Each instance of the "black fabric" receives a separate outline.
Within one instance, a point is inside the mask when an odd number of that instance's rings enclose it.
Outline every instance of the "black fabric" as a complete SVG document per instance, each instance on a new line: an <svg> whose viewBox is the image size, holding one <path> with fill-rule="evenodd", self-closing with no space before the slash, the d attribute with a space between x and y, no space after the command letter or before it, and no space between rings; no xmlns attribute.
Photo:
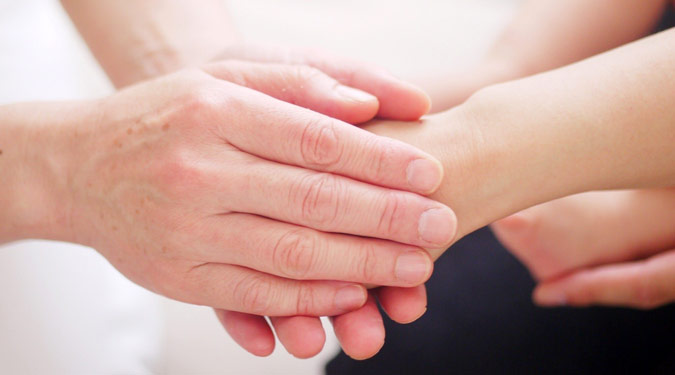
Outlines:
<svg viewBox="0 0 675 375"><path fill-rule="evenodd" d="M378 355L367 361L354 361L341 353L327 365L326 373L330 375L423 374L611 374L675 374L675 304L651 311L608 308L561 308L547 309L535 307L529 298L534 284L525 268L502 247L489 230L484 228L466 237L455 245L437 262L435 272L428 284L429 309L419 321L409 325L399 325L386 319L387 342Z"/></svg>

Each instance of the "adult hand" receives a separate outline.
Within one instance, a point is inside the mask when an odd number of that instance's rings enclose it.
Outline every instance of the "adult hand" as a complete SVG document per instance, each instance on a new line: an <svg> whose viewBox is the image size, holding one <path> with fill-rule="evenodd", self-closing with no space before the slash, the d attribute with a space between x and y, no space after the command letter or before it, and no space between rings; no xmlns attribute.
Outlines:
<svg viewBox="0 0 675 375"><path fill-rule="evenodd" d="M298 102L298 95L290 96L288 91L277 91L277 98L295 103L354 124L359 124L376 116L400 120L416 120L430 109L428 97L414 86L395 78L381 68L336 56L322 50L264 45L240 44L224 50L218 57L218 61L240 60L297 65L299 69L314 68L330 76L342 84L370 93L377 98L379 106L370 111L366 110L356 113L353 108L348 111L343 108L335 108L330 101L322 101L315 98L309 98L303 102ZM377 352L384 341L384 328L378 312L376 319L360 319L362 312L343 316L337 316L332 319L340 338L343 348L356 358L367 358ZM313 356L321 350L325 341L325 334L319 320L313 317L298 316L294 317L271 317L270 321L280 341L292 355L305 358ZM255 355L268 355L275 349L274 334L264 317L217 309L216 313L227 332L244 348ZM382 287L375 291L381 304L393 320L402 323L413 322L426 311L426 294L423 285L412 288ZM372 297L364 307L364 311L378 311ZM344 329L347 325L354 328Z"/></svg>
<svg viewBox="0 0 675 375"><path fill-rule="evenodd" d="M413 286L423 283L431 273L432 261L422 247L436 247L450 242L454 234L454 216L447 207L412 193L392 189L429 193L438 186L443 172L435 159L403 143L378 137L344 123L274 99L269 96L223 80L230 79L273 95L299 87L297 101L312 96L335 102L344 101L344 96L333 96L337 83L311 69L309 82L298 81L304 68L236 62L228 62L179 73L128 89L92 105L88 115L63 138L61 148L68 151L67 176L69 195L68 206L70 229L64 238L94 247L130 279L154 291L182 301L262 315L336 315L364 305L367 296L361 284Z"/></svg>

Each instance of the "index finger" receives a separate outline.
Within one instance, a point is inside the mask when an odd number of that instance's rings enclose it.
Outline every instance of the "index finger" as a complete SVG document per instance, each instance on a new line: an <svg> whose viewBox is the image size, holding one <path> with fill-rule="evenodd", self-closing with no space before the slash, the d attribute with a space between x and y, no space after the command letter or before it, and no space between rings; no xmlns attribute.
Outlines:
<svg viewBox="0 0 675 375"><path fill-rule="evenodd" d="M238 94L232 101L243 115L233 119L224 112L222 121L228 125L222 136L234 146L246 152L270 160L314 170L334 173L382 186L424 194L429 194L436 190L441 182L444 171L440 162L428 154L412 146L394 139L378 136L346 123L297 106L280 101L253 90L235 86Z"/></svg>

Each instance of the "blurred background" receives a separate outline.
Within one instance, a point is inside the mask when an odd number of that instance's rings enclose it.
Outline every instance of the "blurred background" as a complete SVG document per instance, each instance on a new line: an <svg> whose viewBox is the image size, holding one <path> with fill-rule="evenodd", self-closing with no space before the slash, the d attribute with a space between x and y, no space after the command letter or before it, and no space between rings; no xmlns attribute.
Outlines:
<svg viewBox="0 0 675 375"><path fill-rule="evenodd" d="M330 326L326 325L329 340L322 354L310 360L299 360L289 356L280 345L269 358L256 358L239 348L224 332L210 309L174 302L151 294L127 281L93 250L72 245L40 241L28 241L0 247L0 372L22 374L80 373L247 374L321 374L326 361L339 351ZM229 0L228 4L235 23L245 40L272 43L319 47L386 67L399 76L425 86L457 67L470 65L478 59L514 12L518 0L341 0ZM82 99L104 96L113 90L56 0L0 0L0 104L20 101Z"/></svg>

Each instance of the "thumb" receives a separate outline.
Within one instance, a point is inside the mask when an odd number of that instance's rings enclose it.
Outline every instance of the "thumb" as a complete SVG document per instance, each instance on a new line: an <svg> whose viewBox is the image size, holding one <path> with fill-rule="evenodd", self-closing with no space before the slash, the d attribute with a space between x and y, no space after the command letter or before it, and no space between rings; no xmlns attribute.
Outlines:
<svg viewBox="0 0 675 375"><path fill-rule="evenodd" d="M301 48L289 48L276 46L252 45L251 44L230 47L220 58L231 58L251 61L307 65L315 68L334 78L342 84L367 92L378 98L380 105L377 115L382 118L405 121L413 121L418 119L429 111L431 104L429 97L419 88L393 76L381 68L365 63L354 60L333 55L321 50Z"/></svg>
<svg viewBox="0 0 675 375"><path fill-rule="evenodd" d="M271 64L249 62L234 60L229 60L210 64L204 68L206 72L219 79L225 80L266 94L280 100L303 107L352 124L358 124L371 120L378 112L379 104L376 97L363 91L343 85L318 69L303 65Z"/></svg>

